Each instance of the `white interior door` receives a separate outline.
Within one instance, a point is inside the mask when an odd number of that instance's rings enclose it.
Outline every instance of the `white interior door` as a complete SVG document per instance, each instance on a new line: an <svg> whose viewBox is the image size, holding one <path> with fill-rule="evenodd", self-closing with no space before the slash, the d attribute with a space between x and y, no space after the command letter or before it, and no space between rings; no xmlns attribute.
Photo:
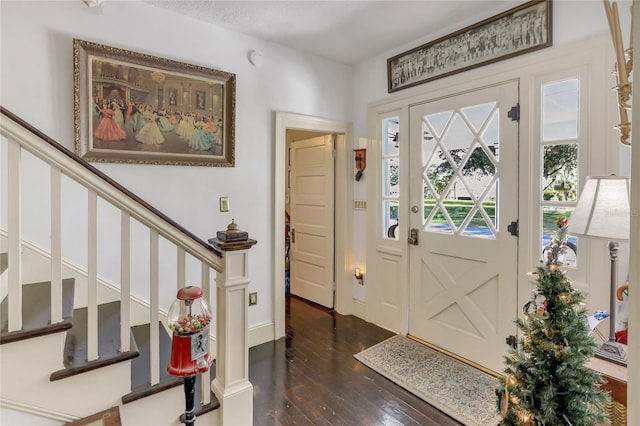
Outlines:
<svg viewBox="0 0 640 426"><path fill-rule="evenodd" d="M290 155L291 163L291 187L290 191L291 221L291 240L290 273L291 293L329 308L333 308L334 304L334 175L333 135L328 135L292 142Z"/></svg>
<svg viewBox="0 0 640 426"><path fill-rule="evenodd" d="M410 266L409 333L419 338L494 371L501 371L507 347L504 339L517 331L514 322L517 311L517 239L506 228L517 219L518 197L518 124L507 117L508 111L518 103L518 85L515 81L410 107L410 227L417 232L418 245L410 245Z"/></svg>

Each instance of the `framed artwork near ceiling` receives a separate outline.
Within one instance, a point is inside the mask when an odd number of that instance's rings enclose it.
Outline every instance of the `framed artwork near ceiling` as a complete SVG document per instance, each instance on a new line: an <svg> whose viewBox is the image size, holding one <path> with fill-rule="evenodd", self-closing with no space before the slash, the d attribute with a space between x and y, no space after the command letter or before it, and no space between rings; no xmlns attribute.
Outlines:
<svg viewBox="0 0 640 426"><path fill-rule="evenodd" d="M85 41L74 39L74 107L75 153L87 161L103 162L204 166L234 166L235 134L235 102L236 80L235 74Z"/></svg>
<svg viewBox="0 0 640 426"><path fill-rule="evenodd" d="M387 59L388 93L428 82L485 65L544 48L552 45L552 0L533 0L475 24Z"/></svg>

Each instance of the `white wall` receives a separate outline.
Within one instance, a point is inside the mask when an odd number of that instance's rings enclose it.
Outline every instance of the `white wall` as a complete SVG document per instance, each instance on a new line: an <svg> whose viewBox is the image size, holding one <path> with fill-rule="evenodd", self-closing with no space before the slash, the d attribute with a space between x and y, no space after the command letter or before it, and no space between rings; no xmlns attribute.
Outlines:
<svg viewBox="0 0 640 426"><path fill-rule="evenodd" d="M74 142L73 115L73 63L72 40L76 38L230 72L237 74L235 168L106 164L93 163L101 170L205 241L227 226L232 218L258 242L250 253L250 290L259 292L259 303L249 310L249 325L272 322L272 284L269 277L273 277L272 226L274 111L278 110L346 121L351 121L350 93L352 85L352 71L350 67L218 28L138 2L108 2L90 9L80 0L71 1L1 2L1 71L0 104L73 151ZM26 197L23 202L28 213L23 225L26 237L44 245L29 229L29 225L43 228L46 237L48 226L41 216L48 206L48 190L27 183L34 195ZM83 205L80 200L77 214L67 219L64 225L78 228L78 232L64 240L65 257L80 261L84 258ZM114 282L119 281L116 259L100 257L99 274ZM253 67L247 60L247 53L253 49L259 49L264 55L264 65L260 68ZM229 196L231 210L227 213L218 213L219 196ZM188 276L188 285L199 278L199 268L192 264ZM108 246L117 244L107 229L100 234ZM132 282L145 281L148 271L140 267ZM161 264L175 264L175 256L168 253L161 260ZM143 245L147 245L145 234L140 234ZM175 295L175 289L169 288L169 294Z"/></svg>

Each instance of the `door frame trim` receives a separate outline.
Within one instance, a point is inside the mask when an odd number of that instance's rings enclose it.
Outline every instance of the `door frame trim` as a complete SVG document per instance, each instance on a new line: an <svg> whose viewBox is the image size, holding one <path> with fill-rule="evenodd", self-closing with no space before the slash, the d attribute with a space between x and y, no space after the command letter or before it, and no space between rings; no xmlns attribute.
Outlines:
<svg viewBox="0 0 640 426"><path fill-rule="evenodd" d="M521 120L520 125L519 188L527 188L531 179L538 179L538 172L529 161L537 147L532 145L533 132L530 105L535 89L535 79L540 75L584 65L590 69L589 85L593 88L589 99L607 100L598 104L596 109L606 124L607 132L595 134L591 139L601 140L617 138L614 127L617 116L615 98L609 95L609 74L607 70L613 69L613 57L610 38L606 33L594 37L515 58L509 67L503 63L490 65L448 78L431 82L424 86L418 86L387 96L382 99L367 103L367 136L370 141L369 150L372 164L379 160L380 128L378 120L389 113L398 114L402 123L408 123L408 112L410 107L437 98L514 79L518 79L520 83ZM514 306L514 316L530 294L532 280L527 271L533 270L538 253L530 242L539 237L533 232L532 215L535 195L526 195L521 190L519 200L520 226L518 276L518 306ZM366 264L375 264L377 252L383 250L398 250L406 260L408 247L403 237L402 241L379 239L380 198L380 177L371 181L375 168L369 173L367 221L367 234L373 237L367 241ZM604 173L608 170L615 172L619 153L610 144L590 143L593 154L588 166L590 173ZM367 320L377 324L375 317L375 304L384 286L378 275L369 273L367 284ZM405 197L406 191L401 191L400 204L401 223L405 222L408 201ZM591 281L603 267L599 257L592 260ZM408 277L401 277L398 287L405 292L404 296L408 303ZM401 123L400 134L400 145L406 144L403 134L407 132ZM408 177L401 166L400 181L406 181ZM402 315L403 321L408 318L408 308ZM406 161L406 157L401 152L401 161ZM405 334L409 328L398 331ZM408 262L404 268L408 275Z"/></svg>
<svg viewBox="0 0 640 426"><path fill-rule="evenodd" d="M335 149L336 153L334 173L335 191L335 218L334 227L335 243L334 264L336 285L334 309L339 313L347 315L352 313L353 307L352 271L353 267L353 234L347 230L353 230L353 216L348 208L348 201L353 198L353 180L350 175L351 171L347 146L353 142L353 127L352 123L299 114L275 111L274 173L273 232L272 236L273 246L273 283L272 288L274 336L275 340L285 336L285 277L284 266L285 262L284 219L285 215L286 129L333 133L344 136L336 138Z"/></svg>

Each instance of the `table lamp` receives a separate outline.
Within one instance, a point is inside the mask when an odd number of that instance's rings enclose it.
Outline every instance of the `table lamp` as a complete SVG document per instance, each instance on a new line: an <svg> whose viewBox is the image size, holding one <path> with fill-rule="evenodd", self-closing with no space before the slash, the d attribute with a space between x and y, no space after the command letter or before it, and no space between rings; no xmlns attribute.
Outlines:
<svg viewBox="0 0 640 426"><path fill-rule="evenodd" d="M610 320L608 341L604 342L596 352L594 356L622 365L626 365L627 356L622 346L615 341L615 310L617 283L617 259L619 247L619 241L629 240L630 225L629 178L617 176L596 176L587 178L575 209L569 220L569 234L580 237L609 240L609 255L611 268L610 277Z"/></svg>

